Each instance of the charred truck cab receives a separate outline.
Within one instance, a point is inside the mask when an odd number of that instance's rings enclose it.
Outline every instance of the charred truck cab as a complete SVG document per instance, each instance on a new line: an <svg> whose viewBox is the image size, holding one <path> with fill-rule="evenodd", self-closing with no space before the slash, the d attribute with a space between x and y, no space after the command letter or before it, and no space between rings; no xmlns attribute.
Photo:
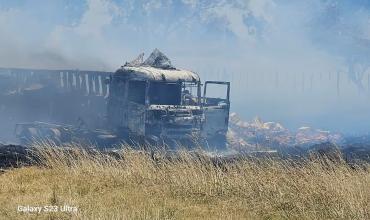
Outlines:
<svg viewBox="0 0 370 220"><path fill-rule="evenodd" d="M109 125L118 132L126 133L131 137L147 137L155 139L180 139L200 136L201 126L204 120L204 116L201 110L201 100L200 81L198 76L194 73L187 71L172 69L159 69L147 66L135 67L124 66L113 75L111 85L111 95L108 101L108 117ZM190 93L195 89L195 94Z"/></svg>
<svg viewBox="0 0 370 220"><path fill-rule="evenodd" d="M144 63L137 59L130 63L127 63L115 72L110 81L110 94L108 102L108 125L118 133L126 135L130 139L145 139L155 141L159 141L185 143L193 142L197 143L212 142L212 145L222 146L226 144L226 134L228 129L228 125L230 104L229 100L230 84L227 82L222 82L208 81L203 85L198 74L190 71L177 69L172 66L168 58L156 49ZM223 85L227 85L226 98L207 98L207 84ZM202 86L204 86L203 98L202 95Z"/></svg>

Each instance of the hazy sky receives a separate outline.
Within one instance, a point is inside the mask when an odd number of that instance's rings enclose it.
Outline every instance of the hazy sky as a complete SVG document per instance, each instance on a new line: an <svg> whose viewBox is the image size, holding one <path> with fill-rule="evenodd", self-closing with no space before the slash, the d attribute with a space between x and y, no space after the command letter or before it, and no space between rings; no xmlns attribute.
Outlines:
<svg viewBox="0 0 370 220"><path fill-rule="evenodd" d="M174 0L151 0L147 1L119 0L11 0L0 0L0 66L51 68L70 68L104 70L112 71L141 52L150 53L154 48L158 48L168 55L176 66L198 71L202 77L230 80L235 85L232 90L233 109L248 120L257 115L268 120L279 121L292 128L305 125L349 132L370 132L370 98L368 84L370 45L370 1L366 0L234 0L230 1Z"/></svg>

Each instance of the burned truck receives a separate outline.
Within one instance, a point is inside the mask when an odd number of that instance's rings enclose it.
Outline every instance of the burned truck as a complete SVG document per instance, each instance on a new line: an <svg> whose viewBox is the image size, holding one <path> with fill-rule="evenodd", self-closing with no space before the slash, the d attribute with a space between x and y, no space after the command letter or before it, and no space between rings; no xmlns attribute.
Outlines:
<svg viewBox="0 0 370 220"><path fill-rule="evenodd" d="M35 74L34 70L32 78L43 73L43 84L39 79L37 83L42 85L33 90L29 89L30 85L17 90L23 92L13 92L19 96L41 93L54 94L40 101L48 110L46 120L35 120L24 123L17 123L15 131L17 137L25 142L37 138L47 138L59 142L78 141L85 140L104 145L118 143L123 141L140 143L147 142L154 144L163 143L173 146L177 144L190 146L196 144L221 147L225 146L228 127L230 104L230 82L208 81L202 83L199 75L194 72L175 68L164 54L156 49L144 62L142 54L135 60L125 64L115 72L53 71ZM211 97L207 91L210 85L220 87L224 93L224 97ZM22 108L28 108L25 104Z"/></svg>

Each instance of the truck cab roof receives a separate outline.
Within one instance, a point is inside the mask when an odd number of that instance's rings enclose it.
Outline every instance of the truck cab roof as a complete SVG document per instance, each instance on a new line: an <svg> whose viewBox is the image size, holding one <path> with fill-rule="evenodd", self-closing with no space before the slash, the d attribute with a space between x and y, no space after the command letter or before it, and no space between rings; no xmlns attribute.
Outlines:
<svg viewBox="0 0 370 220"><path fill-rule="evenodd" d="M180 81L185 82L196 82L200 81L199 75L191 71L186 70L174 69L163 69L150 66L124 66L116 71L116 76L126 78L132 80L146 80L153 81L176 82Z"/></svg>

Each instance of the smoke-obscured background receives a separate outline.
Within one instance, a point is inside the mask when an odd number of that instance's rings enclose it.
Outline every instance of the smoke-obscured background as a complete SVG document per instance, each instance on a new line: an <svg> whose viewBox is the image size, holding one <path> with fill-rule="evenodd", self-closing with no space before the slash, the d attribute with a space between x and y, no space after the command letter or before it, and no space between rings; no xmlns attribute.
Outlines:
<svg viewBox="0 0 370 220"><path fill-rule="evenodd" d="M266 120L280 122L292 129L302 126L309 126L355 134L370 132L370 2L366 0L234 0L230 1L174 0L151 0L147 1L131 0L11 0L0 0L0 67L53 68L66 68L113 71L126 61L132 59L141 52L149 53L157 47L170 57L175 66L196 71L200 74L203 80L228 80L232 82L232 110L249 120L258 115Z"/></svg>

